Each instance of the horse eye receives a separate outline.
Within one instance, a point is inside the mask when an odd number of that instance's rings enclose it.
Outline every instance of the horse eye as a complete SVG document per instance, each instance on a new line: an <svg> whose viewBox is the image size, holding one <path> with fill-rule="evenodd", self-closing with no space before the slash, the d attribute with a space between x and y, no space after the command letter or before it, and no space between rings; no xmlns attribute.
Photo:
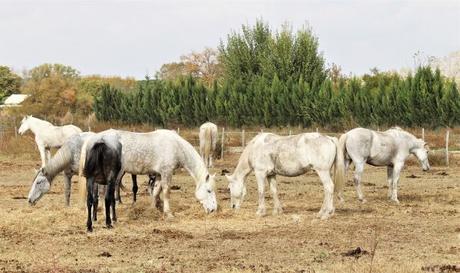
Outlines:
<svg viewBox="0 0 460 273"><path fill-rule="evenodd" d="M211 190L207 190L208 193L211 193Z"/></svg>

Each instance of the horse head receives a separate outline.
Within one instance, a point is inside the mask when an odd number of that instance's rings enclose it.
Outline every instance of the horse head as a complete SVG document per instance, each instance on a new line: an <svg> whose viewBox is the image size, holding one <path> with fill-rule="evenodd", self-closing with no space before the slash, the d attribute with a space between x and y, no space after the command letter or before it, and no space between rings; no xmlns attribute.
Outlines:
<svg viewBox="0 0 460 273"><path fill-rule="evenodd" d="M246 194L246 187L245 187L243 179L240 179L236 178L234 174L233 175L229 175L225 175L229 182L228 187L230 191L230 193L231 199L230 197L231 204L231 208L238 209L239 209L244 198Z"/></svg>
<svg viewBox="0 0 460 273"><path fill-rule="evenodd" d="M421 164L422 166L423 171L428 171L430 168L428 157L429 148L426 142L420 139L416 139L414 147L411 149L411 153L415 155Z"/></svg>
<svg viewBox="0 0 460 273"><path fill-rule="evenodd" d="M30 125L29 123L31 117L33 117L29 115L27 116L26 116L22 119L20 128L18 129L18 133L22 135L28 130L30 129Z"/></svg>
<svg viewBox="0 0 460 273"><path fill-rule="evenodd" d="M213 175L207 174L203 182L201 180L197 187L195 193L196 198L198 199L203 206L207 214L214 211L217 210L217 204L216 195L214 190L215 186L215 174Z"/></svg>
<svg viewBox="0 0 460 273"><path fill-rule="evenodd" d="M37 173L32 184L32 186L29 192L28 199L29 204L31 205L35 205L38 200L46 193L49 191L51 184L48 178L44 169L45 168L41 168Z"/></svg>

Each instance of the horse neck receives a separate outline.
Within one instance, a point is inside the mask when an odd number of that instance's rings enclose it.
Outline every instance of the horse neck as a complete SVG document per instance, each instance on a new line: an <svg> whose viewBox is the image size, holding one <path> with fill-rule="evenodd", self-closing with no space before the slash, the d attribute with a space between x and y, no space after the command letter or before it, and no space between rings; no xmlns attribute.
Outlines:
<svg viewBox="0 0 460 273"><path fill-rule="evenodd" d="M242 154L234 171L233 175L237 177L238 178L245 179L246 177L252 170L251 166L249 164L249 151L251 148L251 146L249 144L244 150Z"/></svg>
<svg viewBox="0 0 460 273"><path fill-rule="evenodd" d="M399 130L393 130L392 133L393 137L401 141L404 141L410 153L417 145L417 138L413 135L405 131Z"/></svg>
<svg viewBox="0 0 460 273"><path fill-rule="evenodd" d="M197 185L201 182L199 181L204 181L206 176L209 174L207 169L201 157L195 150L193 146L184 140L180 139L179 138L179 142L182 147L183 154L184 156L181 164L184 168L188 170L188 171L194 179Z"/></svg>
<svg viewBox="0 0 460 273"><path fill-rule="evenodd" d="M67 145L63 145L57 152L50 160L44 168L44 170L50 180L51 180L60 172L67 168L71 163L72 155L70 149Z"/></svg>
<svg viewBox="0 0 460 273"><path fill-rule="evenodd" d="M46 127L54 127L50 122L39 119L34 117L30 117L28 122L29 124L29 129L35 134L39 133L41 128Z"/></svg>

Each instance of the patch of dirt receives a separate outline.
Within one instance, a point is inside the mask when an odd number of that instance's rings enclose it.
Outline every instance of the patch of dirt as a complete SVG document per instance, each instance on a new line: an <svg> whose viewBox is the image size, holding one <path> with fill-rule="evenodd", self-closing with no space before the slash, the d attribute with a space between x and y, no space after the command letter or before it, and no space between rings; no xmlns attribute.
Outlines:
<svg viewBox="0 0 460 273"><path fill-rule="evenodd" d="M193 235L187 232L185 232L178 230L166 229L162 230L154 228L152 231L153 234L159 234L166 238L171 239L193 239Z"/></svg>
<svg viewBox="0 0 460 273"><path fill-rule="evenodd" d="M344 253L342 253L342 256L349 257L353 257L357 259L364 255L368 255L370 253L361 247L357 247L357 248L350 250Z"/></svg>
<svg viewBox="0 0 460 273"><path fill-rule="evenodd" d="M458 265L453 265L446 264L442 265L436 265L424 266L421 268L423 271L432 272L449 273L454 272L460 272L460 264Z"/></svg>

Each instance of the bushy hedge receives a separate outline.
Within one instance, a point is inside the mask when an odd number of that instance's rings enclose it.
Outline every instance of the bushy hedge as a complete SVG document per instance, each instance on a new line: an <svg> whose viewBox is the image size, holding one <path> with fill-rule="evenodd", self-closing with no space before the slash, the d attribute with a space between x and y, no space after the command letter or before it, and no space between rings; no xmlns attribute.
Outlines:
<svg viewBox="0 0 460 273"><path fill-rule="evenodd" d="M335 80L325 79L320 85L301 79L280 80L276 74L271 80L261 76L255 76L248 80L226 80L219 87L216 83L213 88L208 88L191 77L174 81L147 80L140 82L136 91L127 93L109 86L103 86L99 96L95 101L94 109L99 120L118 121L130 123L148 123L165 127L170 123L178 123L188 126L196 126L209 120L222 124L238 127L255 125L268 127L277 126L317 126L335 128L354 126L391 126L395 125L411 127L421 126L428 127L451 126L460 125L460 97L456 85L452 80L442 77L438 70L434 71L428 67L419 67L415 74L404 77L397 74L385 73L376 73L359 78L340 78Z"/></svg>

